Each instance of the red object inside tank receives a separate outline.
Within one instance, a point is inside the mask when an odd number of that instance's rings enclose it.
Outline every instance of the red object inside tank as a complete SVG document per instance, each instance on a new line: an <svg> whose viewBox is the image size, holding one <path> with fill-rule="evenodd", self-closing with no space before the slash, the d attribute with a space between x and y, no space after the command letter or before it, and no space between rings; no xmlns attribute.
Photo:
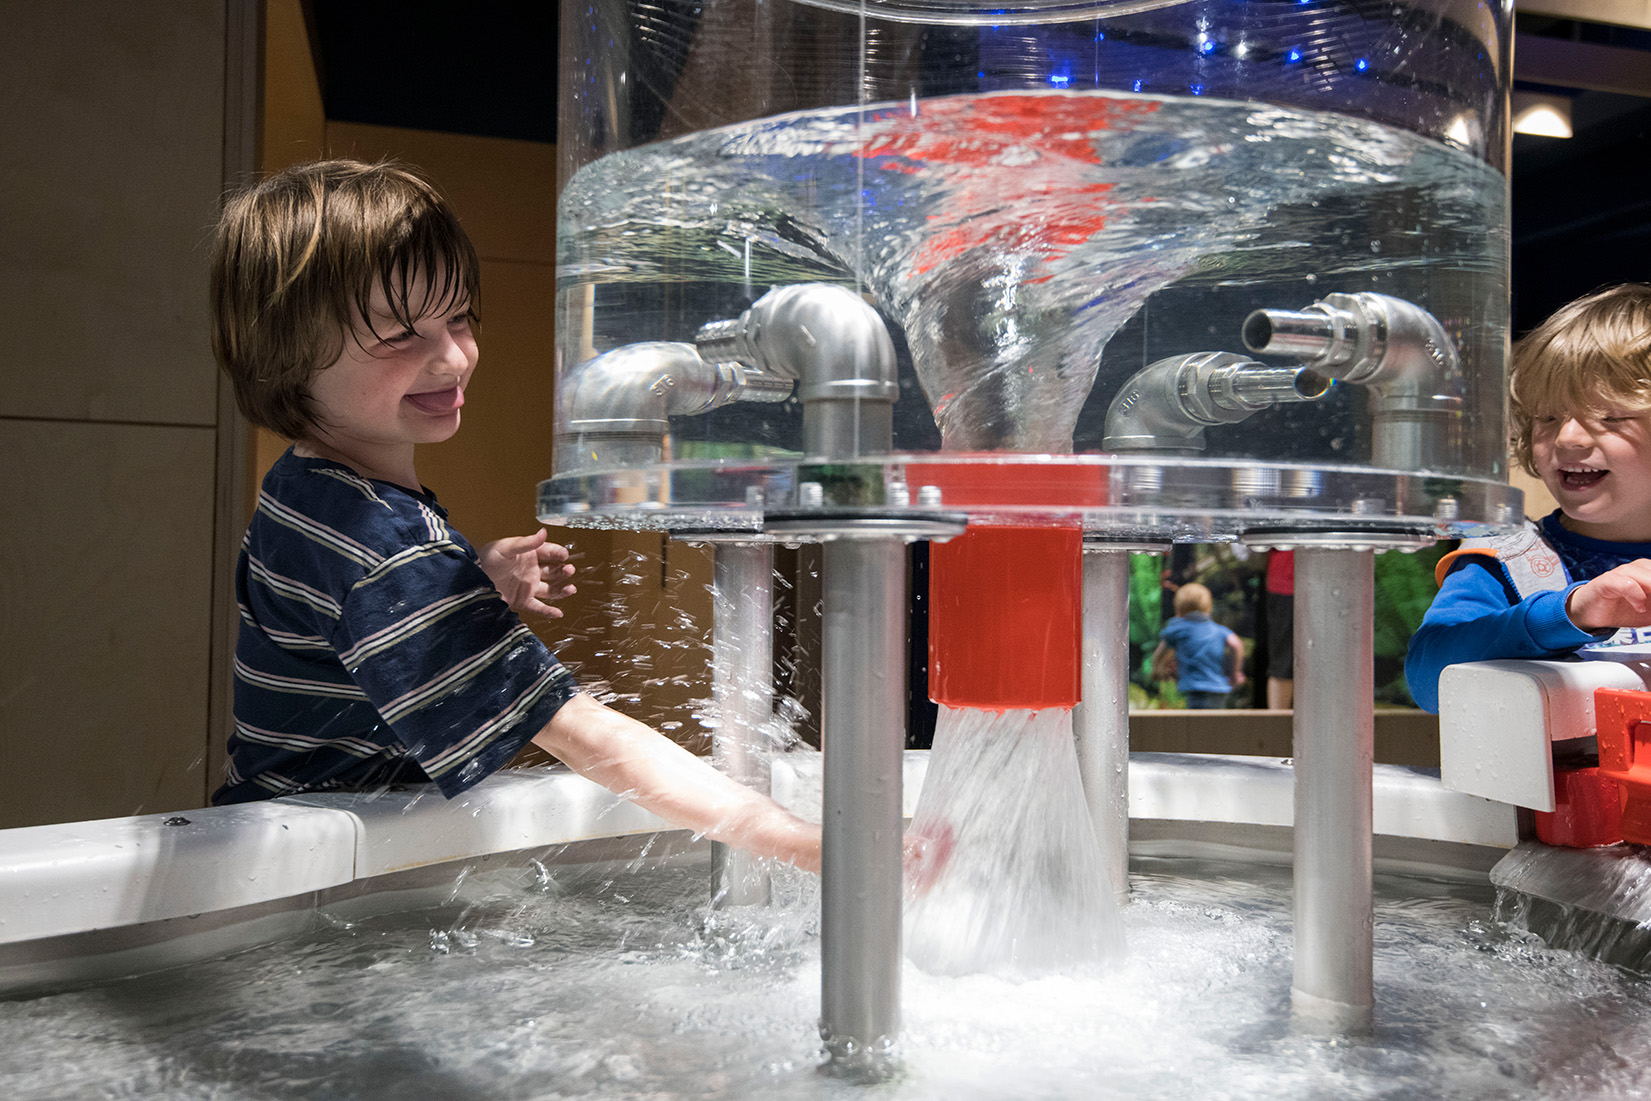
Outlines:
<svg viewBox="0 0 1651 1101"><path fill-rule="evenodd" d="M937 702L955 707L973 707L995 710L1070 707L1078 702L1082 631L1082 533L1079 527L970 526L966 534L932 547L930 589L930 694Z"/></svg>

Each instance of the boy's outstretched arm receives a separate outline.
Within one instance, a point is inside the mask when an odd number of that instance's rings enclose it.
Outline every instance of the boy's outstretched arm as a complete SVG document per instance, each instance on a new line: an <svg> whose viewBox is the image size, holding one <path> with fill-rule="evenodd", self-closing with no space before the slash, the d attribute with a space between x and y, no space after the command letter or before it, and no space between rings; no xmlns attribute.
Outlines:
<svg viewBox="0 0 1651 1101"><path fill-rule="evenodd" d="M761 856L775 858L812 872L820 871L821 828L795 817L772 800L715 770L705 759L697 757L649 727L580 693L564 704L532 741L580 774L678 826Z"/></svg>
<svg viewBox="0 0 1651 1101"><path fill-rule="evenodd" d="M573 594L577 589L569 581L575 570L565 546L549 542L547 530L542 528L531 535L494 540L479 548L477 561L511 609L519 613L528 612L559 619L564 613L549 603Z"/></svg>
<svg viewBox="0 0 1651 1101"><path fill-rule="evenodd" d="M1500 565L1468 559L1448 574L1407 649L1405 665L1406 684L1415 703L1426 711L1439 712L1438 683L1442 670L1450 664L1494 659L1525 658L1541 659L1565 656L1604 635L1579 628L1566 613L1566 598L1575 590L1538 592L1517 602L1500 574Z"/></svg>
<svg viewBox="0 0 1651 1101"><path fill-rule="evenodd" d="M1638 559L1613 569L1571 590L1566 605L1570 619L1581 629L1595 632L1651 625L1651 559Z"/></svg>

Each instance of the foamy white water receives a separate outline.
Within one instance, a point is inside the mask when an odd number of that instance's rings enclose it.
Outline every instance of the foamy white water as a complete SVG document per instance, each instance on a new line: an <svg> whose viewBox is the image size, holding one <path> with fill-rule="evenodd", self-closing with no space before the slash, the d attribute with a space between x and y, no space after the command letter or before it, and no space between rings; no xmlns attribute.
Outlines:
<svg viewBox="0 0 1651 1101"><path fill-rule="evenodd" d="M481 1101L560 1098L803 1101L975 1101L1086 1099L1630 1098L1651 1092L1651 985L1493 923L1490 887L1377 875L1374 1035L1364 1038L1299 1037L1289 1030L1290 908L1288 868L1138 859L1123 919L1131 952L1114 968L1018 981L990 975L941 978L908 965L903 973L903 1079L879 1087L853 1087L820 1075L817 880L791 871L776 877L777 907L754 913L709 912L709 863L650 870L599 868L471 875L451 906L375 919L181 971L59 994L0 1002L0 1095L11 1101L74 1098L260 1099L297 1098Z"/></svg>
<svg viewBox="0 0 1651 1101"><path fill-rule="evenodd" d="M1117 958L1123 947L1122 929L1079 778L1070 709L992 711L941 705L927 774L910 830L921 837L951 837L951 853L930 890L908 903L904 930L907 956L922 969L941 975L984 973L1022 976L1081 971Z"/></svg>

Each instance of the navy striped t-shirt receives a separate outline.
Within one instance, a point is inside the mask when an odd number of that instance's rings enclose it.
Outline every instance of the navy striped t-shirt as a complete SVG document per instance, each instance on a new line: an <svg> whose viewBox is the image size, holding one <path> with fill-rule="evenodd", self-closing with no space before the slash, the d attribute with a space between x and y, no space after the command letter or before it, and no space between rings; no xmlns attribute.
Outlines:
<svg viewBox="0 0 1651 1101"><path fill-rule="evenodd" d="M431 780L450 798L505 765L578 689L572 676L511 611L433 496L362 476L331 460L298 457L289 449L267 474L242 547L236 579L241 623L235 661L234 716L224 785L212 797L217 805L301 792Z"/></svg>

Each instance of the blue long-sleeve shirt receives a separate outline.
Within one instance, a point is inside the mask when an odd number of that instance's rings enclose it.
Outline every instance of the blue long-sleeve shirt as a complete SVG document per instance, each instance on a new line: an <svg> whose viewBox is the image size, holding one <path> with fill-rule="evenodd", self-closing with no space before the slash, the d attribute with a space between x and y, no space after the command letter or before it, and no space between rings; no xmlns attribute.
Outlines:
<svg viewBox="0 0 1651 1101"><path fill-rule="evenodd" d="M1445 666L1463 662L1511 658L1551 659L1571 656L1584 646L1610 638L1614 632L1589 633L1573 624L1564 607L1571 591L1596 576L1631 560L1651 557L1651 544L1607 542L1578 535L1562 527L1557 511L1540 521L1540 533L1561 559L1568 583L1563 590L1541 591L1521 599L1507 571L1490 555L1472 555L1456 559L1408 648L1405 665L1407 685L1414 701L1427 711L1438 713L1438 680Z"/></svg>

